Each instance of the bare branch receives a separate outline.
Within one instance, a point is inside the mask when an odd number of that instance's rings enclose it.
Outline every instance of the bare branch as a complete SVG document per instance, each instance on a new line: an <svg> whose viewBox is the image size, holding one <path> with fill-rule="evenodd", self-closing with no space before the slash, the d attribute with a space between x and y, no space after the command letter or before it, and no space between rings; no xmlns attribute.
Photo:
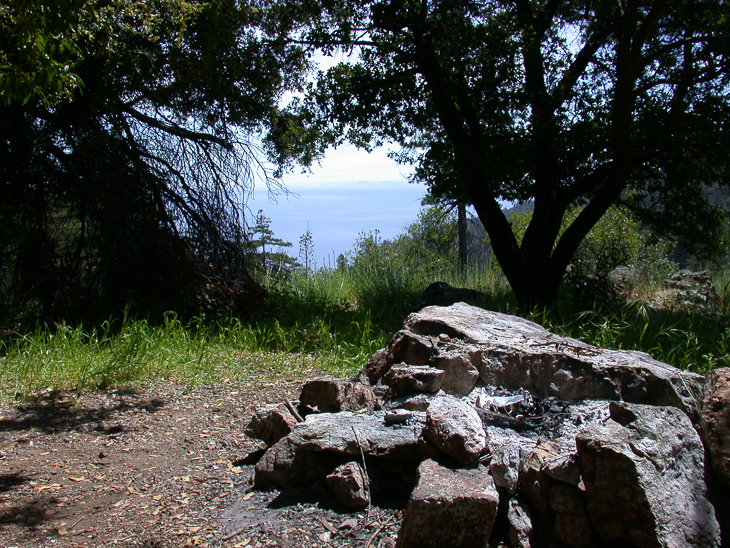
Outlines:
<svg viewBox="0 0 730 548"><path fill-rule="evenodd" d="M122 110L139 121L182 139L203 142L207 141L218 145L229 150L233 150L233 145L229 142L214 135L208 133L192 131L184 127L170 123L166 123L145 114L126 105Z"/></svg>

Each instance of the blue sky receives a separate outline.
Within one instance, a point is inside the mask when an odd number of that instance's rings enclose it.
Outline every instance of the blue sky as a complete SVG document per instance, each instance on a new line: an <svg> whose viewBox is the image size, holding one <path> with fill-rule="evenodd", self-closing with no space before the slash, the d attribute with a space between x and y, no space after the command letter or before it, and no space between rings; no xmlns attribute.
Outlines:
<svg viewBox="0 0 730 548"><path fill-rule="evenodd" d="M387 157L388 148L381 148L369 153L348 145L329 150L320 164L313 166L310 173L304 174L296 172L285 175L283 181L286 188L292 193L288 196L280 195L272 202L264 185L258 185L247 205L254 214L261 208L271 220L271 227L275 236L295 244L289 251L289 255L298 256L300 236L306 232L308 224L313 236L317 266L334 265L337 256L352 249L359 233L378 230L383 238L390 238L402 232L405 226L415 221L425 192L425 187L407 183L408 169Z"/></svg>

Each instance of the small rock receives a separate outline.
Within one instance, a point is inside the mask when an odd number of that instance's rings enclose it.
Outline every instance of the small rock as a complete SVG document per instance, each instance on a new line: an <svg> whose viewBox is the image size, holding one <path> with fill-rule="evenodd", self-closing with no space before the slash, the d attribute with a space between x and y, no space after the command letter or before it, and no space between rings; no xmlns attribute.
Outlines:
<svg viewBox="0 0 730 548"><path fill-rule="evenodd" d="M449 396L437 396L431 403L426 413L427 423L425 434L439 449L463 465L468 464L477 459L485 448L487 443L486 435L480 417L472 406L465 402Z"/></svg>
<svg viewBox="0 0 730 548"><path fill-rule="evenodd" d="M442 386L443 390L448 393L453 395L462 396L468 395L475 387L480 375L479 370L472 363L475 357L463 352L449 352L447 351L440 354L432 360L432 366L444 371ZM476 356L478 360L478 354Z"/></svg>
<svg viewBox="0 0 730 548"><path fill-rule="evenodd" d="M358 524L356 519L348 519L344 521L338 526L338 529L342 530L347 529L352 529L356 528Z"/></svg>
<svg viewBox="0 0 730 548"><path fill-rule="evenodd" d="M453 470L443 467L431 460L425 460L418 468L418 483L412 494L398 538L397 548L445 548L486 547L496 517L499 496L493 481L487 470L483 467L466 470Z"/></svg>
<svg viewBox="0 0 730 548"><path fill-rule="evenodd" d="M421 394L407 397L395 397L389 400L388 407L392 409L402 409L412 411L416 411L425 412L430 404L432 397L431 395Z"/></svg>
<svg viewBox="0 0 730 548"><path fill-rule="evenodd" d="M392 362L388 363L388 353L387 349L381 349L376 351L361 371L353 380L365 378L369 384L374 385L386 374Z"/></svg>
<svg viewBox="0 0 730 548"><path fill-rule="evenodd" d="M544 466L544 470L547 475L554 479L571 485L578 486L581 481L580 469L578 464L577 453L562 454L547 461Z"/></svg>
<svg viewBox="0 0 730 548"><path fill-rule="evenodd" d="M285 437L268 449L256 464L255 469L255 484L258 489L268 489L277 486L289 485L295 480L296 474L294 467L296 453L295 448Z"/></svg>
<svg viewBox="0 0 730 548"><path fill-rule="evenodd" d="M300 400L302 405L315 407L321 412L358 411L371 410L375 407L375 397L370 387L358 382L353 382L329 376L313 379L305 383L301 391Z"/></svg>
<svg viewBox="0 0 730 548"><path fill-rule="evenodd" d="M355 462L350 462L336 468L333 473L326 477L326 483L338 501L348 508L362 508L367 507L370 503L370 495L367 477L361 465Z"/></svg>
<svg viewBox="0 0 730 548"><path fill-rule="evenodd" d="M244 429L244 433L250 437L264 441L269 447L274 445L281 439L290 433L292 428L297 422L289 410L283 404L279 405L271 404L258 409L253 416Z"/></svg>
<svg viewBox="0 0 730 548"><path fill-rule="evenodd" d="M546 463L559 455L559 450L555 444L541 438L537 440L535 446L527 458L519 477L521 491L531 508L531 517L533 526L541 536L552 534L553 530L549 496L550 487L553 481L545 470Z"/></svg>
<svg viewBox="0 0 730 548"><path fill-rule="evenodd" d="M291 443L289 437L285 437L267 450L255 465L254 484L257 489L285 488L296 485L305 485L323 479L328 471L332 470L336 459L333 455L321 456L302 449Z"/></svg>
<svg viewBox="0 0 730 548"><path fill-rule="evenodd" d="M430 338L414 333L407 330L403 330L396 333L393 337L387 351L388 355L388 359L391 364L398 363L405 363L413 365L428 365L430 360L436 353L436 346Z"/></svg>
<svg viewBox="0 0 730 548"><path fill-rule="evenodd" d="M489 466L490 472L497 486L506 489L509 494L514 495L519 484L519 472L521 468L522 460L522 449L520 445L516 443L508 443L499 447L492 452L492 457Z"/></svg>
<svg viewBox="0 0 730 548"><path fill-rule="evenodd" d="M434 393L439 390L443 382L445 374L443 370L427 366L416 366L403 363L393 365L385 376L384 381L391 389L394 395L401 396L423 393Z"/></svg>
<svg viewBox="0 0 730 548"><path fill-rule="evenodd" d="M531 548L532 524L529 507L521 501L514 499L510 499L508 507L507 516L509 528L508 531L508 538L510 545L516 548Z"/></svg>
<svg viewBox="0 0 730 548"><path fill-rule="evenodd" d="M491 456L489 463L490 471L497 486L506 489L509 494L514 494L518 488L520 472L535 445L535 439L526 437L511 429L489 425L484 425L487 436L487 447L485 453Z"/></svg>

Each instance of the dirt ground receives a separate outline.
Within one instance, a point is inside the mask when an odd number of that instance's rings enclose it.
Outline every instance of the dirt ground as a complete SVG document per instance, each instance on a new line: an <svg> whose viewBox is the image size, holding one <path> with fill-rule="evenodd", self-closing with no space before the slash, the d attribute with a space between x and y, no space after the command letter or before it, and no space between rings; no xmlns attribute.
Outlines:
<svg viewBox="0 0 730 548"><path fill-rule="evenodd" d="M144 548L166 548L182 546L233 547L338 547L393 548L402 513L377 507L354 513L335 512L307 496L291 499L278 492L257 492L252 490L253 465L239 462L262 445L242 432L256 407L298 397L299 384L262 385L253 378L246 383L189 389L165 384L144 391L110 390L101 392L63 393L47 391L24 403L0 401L0 546L9 548L114 546Z"/></svg>

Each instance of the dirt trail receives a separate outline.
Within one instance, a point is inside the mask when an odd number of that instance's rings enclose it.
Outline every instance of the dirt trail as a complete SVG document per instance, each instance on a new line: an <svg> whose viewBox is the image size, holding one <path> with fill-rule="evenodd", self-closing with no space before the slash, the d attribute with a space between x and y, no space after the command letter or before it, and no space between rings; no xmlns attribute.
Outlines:
<svg viewBox="0 0 730 548"><path fill-rule="evenodd" d="M112 546L158 548L185 546L233 547L254 546L340 547L361 546L370 548L393 546L399 520L397 512L373 508L368 512L341 514L321 507L312 499L285 500L279 492L261 493L251 491L252 466L233 464L261 446L243 434L243 428L257 406L298 396L299 384L262 385L252 380L247 383L190 389L172 385L159 385L143 392L117 390L81 393L46 393L25 403L0 402L0 546L26 548L45 546L72 547Z"/></svg>

